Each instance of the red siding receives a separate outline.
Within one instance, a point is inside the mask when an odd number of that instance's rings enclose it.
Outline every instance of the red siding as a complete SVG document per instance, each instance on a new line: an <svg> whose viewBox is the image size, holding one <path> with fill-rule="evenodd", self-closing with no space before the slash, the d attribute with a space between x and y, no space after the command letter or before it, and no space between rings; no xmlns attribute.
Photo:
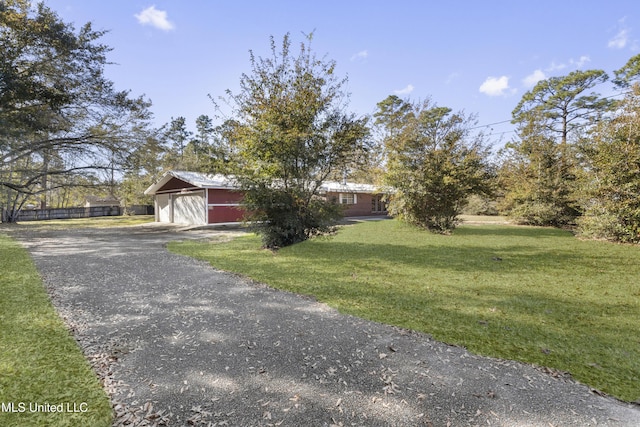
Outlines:
<svg viewBox="0 0 640 427"><path fill-rule="evenodd" d="M208 223L213 223L236 222L241 221L245 211L239 206L223 206L226 205L232 205L241 203L243 196L241 192L228 189L208 189Z"/></svg>
<svg viewBox="0 0 640 427"><path fill-rule="evenodd" d="M242 201L243 195L241 192L224 189L208 189L208 198L209 196L208 203L211 204L222 204L239 203Z"/></svg>
<svg viewBox="0 0 640 427"><path fill-rule="evenodd" d="M214 223L237 222L241 221L244 214L244 212L240 207L230 206L208 206L208 223Z"/></svg>
<svg viewBox="0 0 640 427"><path fill-rule="evenodd" d="M242 202L243 192L226 189L208 189L208 194L207 221L209 224L230 222L238 222L242 220L244 212L241 206L236 206ZM372 208L372 194L356 193L356 204L348 205L342 205L345 207L344 216L360 216L383 215L387 212L374 212ZM177 192L184 188L193 188L192 184L190 184L176 178L172 178L169 182L160 189L160 191L174 190ZM339 201L339 193L328 193L326 196L328 200L332 200Z"/></svg>

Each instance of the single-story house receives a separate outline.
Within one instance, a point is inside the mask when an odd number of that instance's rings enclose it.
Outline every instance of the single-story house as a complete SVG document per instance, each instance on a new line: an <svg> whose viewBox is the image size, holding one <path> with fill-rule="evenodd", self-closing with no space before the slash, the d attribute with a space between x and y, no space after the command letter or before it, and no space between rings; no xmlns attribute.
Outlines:
<svg viewBox="0 0 640 427"><path fill-rule="evenodd" d="M155 183L145 190L145 195L154 195L155 211L155 221L160 222L201 225L241 221L244 213L241 205L243 194L233 177L217 174L208 174L184 171L168 171ZM321 190L323 196L338 203L345 205L345 216L386 215L386 205L382 199L383 194L375 185L344 182L327 182L322 185Z"/></svg>

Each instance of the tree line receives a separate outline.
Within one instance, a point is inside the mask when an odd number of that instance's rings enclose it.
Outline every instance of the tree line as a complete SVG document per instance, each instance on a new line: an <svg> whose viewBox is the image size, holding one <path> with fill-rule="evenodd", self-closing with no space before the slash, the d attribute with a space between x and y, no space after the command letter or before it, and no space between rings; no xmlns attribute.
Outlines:
<svg viewBox="0 0 640 427"><path fill-rule="evenodd" d="M337 75L335 61L317 57L312 48L312 34L305 37L296 51L288 34L281 41L271 38L271 56L263 58L250 53L250 72L241 75L239 91L211 99L217 114L222 103L232 109L219 123L205 114L197 118L194 133L181 115L158 129L151 125L150 101L116 89L103 74L110 48L99 42L104 32L93 30L89 23L77 30L41 3L33 8L28 0L0 1L0 203L8 223L27 204L71 203L86 189L111 193L129 204L143 202L143 190L168 169L234 174L244 191L248 217L262 236L264 247L277 248L332 231L341 213L340 205L320 196L322 182L343 179L375 183L387 194L390 214L412 224L439 233L451 233L472 194L492 202L496 210L522 224L575 227L583 236L636 243L640 240L640 102L640 54L614 73L613 83L622 95L605 98L594 90L611 78L604 70L577 71L540 81L524 95L511 114L517 133L502 149L492 153L489 137L478 130L476 117L444 107L429 99L418 101L390 96L378 103L374 115L362 118L348 111L347 79Z"/></svg>

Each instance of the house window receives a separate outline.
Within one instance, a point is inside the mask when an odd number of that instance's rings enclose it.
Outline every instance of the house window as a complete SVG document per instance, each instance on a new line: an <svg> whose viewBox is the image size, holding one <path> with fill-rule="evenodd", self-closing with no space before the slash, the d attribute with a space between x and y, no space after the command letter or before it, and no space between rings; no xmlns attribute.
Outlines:
<svg viewBox="0 0 640 427"><path fill-rule="evenodd" d="M351 193L340 193L340 197L339 198L340 204L355 204L357 203L357 199L355 194Z"/></svg>

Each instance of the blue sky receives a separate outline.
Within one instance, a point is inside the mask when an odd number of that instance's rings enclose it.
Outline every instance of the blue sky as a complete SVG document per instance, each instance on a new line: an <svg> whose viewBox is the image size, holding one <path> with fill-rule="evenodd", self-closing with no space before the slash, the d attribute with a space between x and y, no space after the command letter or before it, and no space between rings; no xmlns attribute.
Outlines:
<svg viewBox="0 0 640 427"><path fill-rule="evenodd" d="M538 79L565 75L577 69L602 69L611 75L640 51L640 4L635 0L476 1L378 0L269 1L145 0L44 0L67 22L74 22L77 28L90 20L96 29L110 30L102 41L113 48L109 60L117 64L108 67L107 73L117 88L150 98L157 126L167 122L173 117L185 116L191 128L199 114L216 115L208 94L215 98L224 95L226 89L237 90L241 74L250 72L249 49L259 56L269 56L269 37L274 36L278 42L288 31L296 44L303 40L303 33L314 32L313 51L336 61L338 74L349 78L350 110L358 114L372 114L377 103L391 94L418 100L429 97L439 105L476 114L479 122L498 145L513 135L510 123L511 112L523 95ZM609 84L597 89L608 96L614 93Z"/></svg>

